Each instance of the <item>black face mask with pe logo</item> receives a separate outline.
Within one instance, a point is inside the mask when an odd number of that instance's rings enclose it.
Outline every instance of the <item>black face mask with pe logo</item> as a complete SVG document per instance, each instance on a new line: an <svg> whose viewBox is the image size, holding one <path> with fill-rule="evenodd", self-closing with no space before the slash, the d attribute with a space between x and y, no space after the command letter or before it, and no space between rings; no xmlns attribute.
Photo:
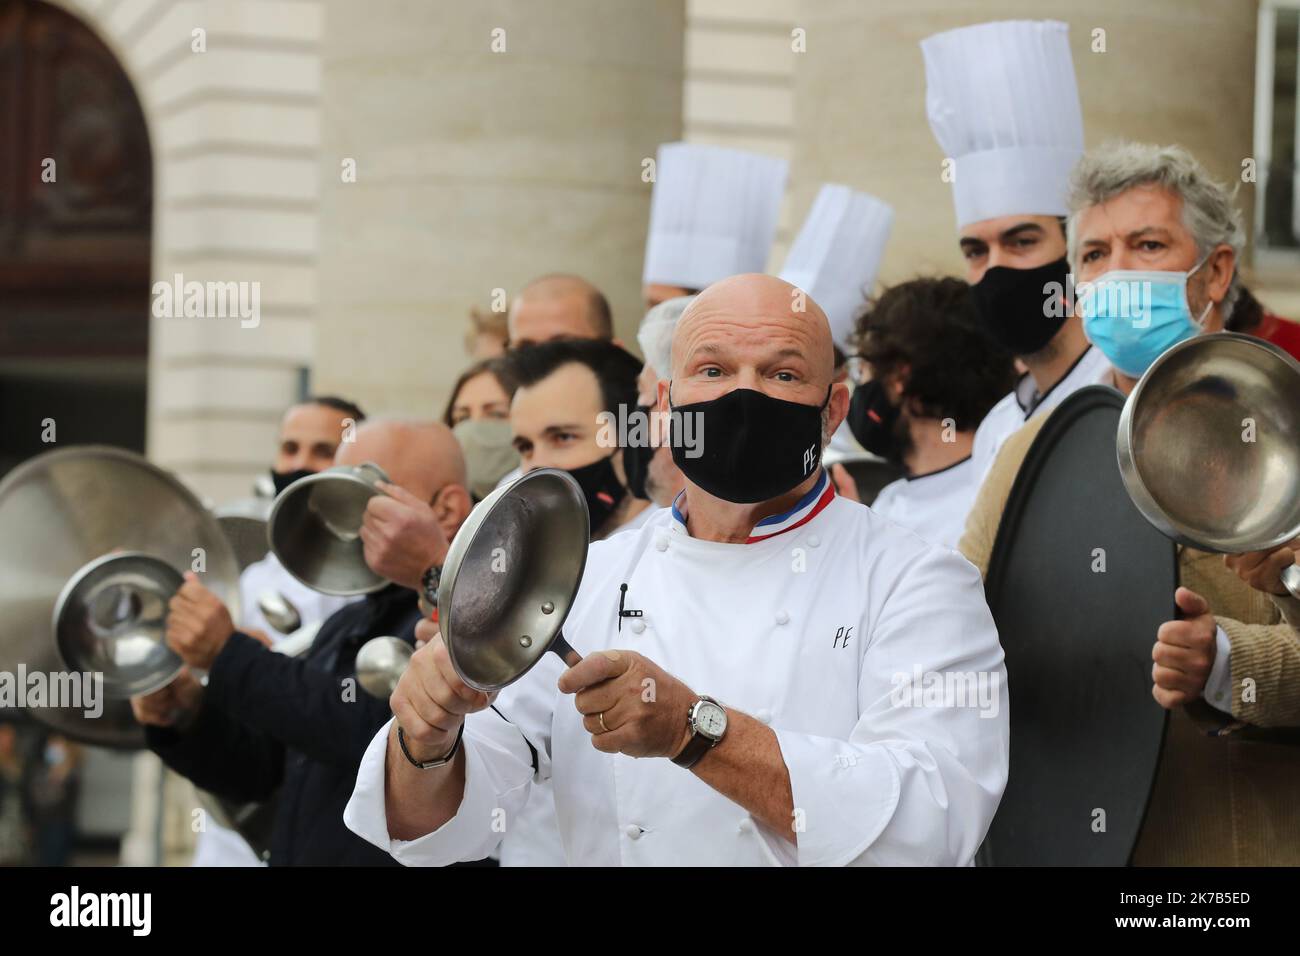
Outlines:
<svg viewBox="0 0 1300 956"><path fill-rule="evenodd" d="M737 388L715 399L673 407L672 422L674 433L671 447L673 460L689 481L715 497L735 503L750 504L769 500L791 491L815 472L821 461L823 427L822 414L830 397L830 386L820 407L775 398L753 389ZM695 440L688 444L675 434L678 427L685 427ZM683 425L686 416L698 416L691 425Z"/></svg>

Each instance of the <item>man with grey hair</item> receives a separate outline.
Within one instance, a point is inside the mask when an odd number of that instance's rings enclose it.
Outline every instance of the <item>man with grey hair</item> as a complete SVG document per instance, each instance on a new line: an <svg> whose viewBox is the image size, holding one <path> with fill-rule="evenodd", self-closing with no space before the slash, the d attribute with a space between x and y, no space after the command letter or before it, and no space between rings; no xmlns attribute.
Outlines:
<svg viewBox="0 0 1300 956"><path fill-rule="evenodd" d="M636 497L651 501L655 507L646 509L619 530L633 530L651 519L656 510L668 507L685 486L685 479L673 460L663 417L654 414L658 382L669 374L674 328L695 296L679 296L660 303L647 311L636 336L645 360L638 381L637 413L646 418L649 424L643 433L646 437L645 443L629 444L624 448L623 460L629 491Z"/></svg>
<svg viewBox="0 0 1300 956"><path fill-rule="evenodd" d="M1246 240L1241 217L1229 192L1212 178L1185 148L1117 141L1087 154L1077 167L1072 180L1067 238L1068 252L1077 280L1085 334L1106 356L1118 375L1134 383L1162 351L1196 334L1222 330L1241 290L1236 266ZM1152 273L1160 273L1154 286Z"/></svg>
<svg viewBox="0 0 1300 956"><path fill-rule="evenodd" d="M1300 690L1293 677L1300 665L1300 600L1280 595L1262 595L1237 578L1218 556L1180 546L1176 620L1164 622L1153 636L1152 694L1171 714L1148 811L1132 860L1139 865L1295 865L1300 863L1300 820L1294 812L1294 794L1300 790L1300 745L1276 728L1300 726ZM1194 335L1221 330L1238 282L1236 265L1243 239L1240 216L1229 193L1182 147L1113 142L1086 155L1073 172L1068 229L1070 262L1081 283L1078 306L1089 338L1114 365L1105 380L1126 395L1163 350ZM1040 416L1007 439L978 496L958 549L985 573L1003 510L1024 457L1047 416Z"/></svg>

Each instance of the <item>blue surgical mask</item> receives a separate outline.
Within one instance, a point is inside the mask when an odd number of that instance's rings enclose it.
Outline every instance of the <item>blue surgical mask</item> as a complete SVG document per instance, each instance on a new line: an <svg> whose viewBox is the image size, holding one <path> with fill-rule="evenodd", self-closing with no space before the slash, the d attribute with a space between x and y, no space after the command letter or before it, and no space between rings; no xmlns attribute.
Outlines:
<svg viewBox="0 0 1300 956"><path fill-rule="evenodd" d="M1203 332L1203 323L1213 304L1209 302L1199 318L1192 317L1187 297L1187 280L1207 261L1208 255L1187 272L1168 271L1113 270L1088 283L1080 283L1078 299L1086 336L1107 358L1116 370L1131 378L1139 378L1164 351Z"/></svg>

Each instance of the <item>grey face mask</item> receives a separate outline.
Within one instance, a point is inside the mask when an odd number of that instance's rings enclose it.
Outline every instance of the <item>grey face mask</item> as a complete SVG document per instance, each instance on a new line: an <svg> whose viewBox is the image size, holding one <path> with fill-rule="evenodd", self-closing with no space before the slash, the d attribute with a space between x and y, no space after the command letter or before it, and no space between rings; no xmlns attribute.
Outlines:
<svg viewBox="0 0 1300 956"><path fill-rule="evenodd" d="M453 433L461 446L466 459L468 475L468 489L479 501L492 491L501 478L519 466L519 456L512 444L512 429L507 421L492 419L462 421L453 428Z"/></svg>

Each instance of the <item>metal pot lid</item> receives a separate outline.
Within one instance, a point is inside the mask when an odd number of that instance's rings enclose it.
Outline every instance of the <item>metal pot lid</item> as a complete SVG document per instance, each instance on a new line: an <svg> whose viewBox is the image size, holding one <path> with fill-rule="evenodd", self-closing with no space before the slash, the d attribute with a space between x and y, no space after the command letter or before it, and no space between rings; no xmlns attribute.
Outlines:
<svg viewBox="0 0 1300 956"><path fill-rule="evenodd" d="M241 571L265 557L269 550L267 527L267 521L271 508L271 500L264 498L251 498L234 501L214 509L214 515L231 544Z"/></svg>
<svg viewBox="0 0 1300 956"><path fill-rule="evenodd" d="M164 643L168 602L184 581L181 574L165 562L139 551L109 554L88 563L68 581L55 604L53 626L59 651L69 670L102 674L104 696L119 700L150 693L170 683L183 668L183 660Z"/></svg>
<svg viewBox="0 0 1300 956"><path fill-rule="evenodd" d="M373 696L386 699L392 695L414 652L413 646L394 636L381 636L370 639L362 646L356 657L355 665L358 682L366 692Z"/></svg>
<svg viewBox="0 0 1300 956"><path fill-rule="evenodd" d="M1117 450L1123 481L1136 507L1154 525L1173 540L1204 550L1233 553L1272 549L1300 535L1300 362L1270 343L1237 333L1217 333L1192 338L1166 351L1148 369L1126 401L1118 429Z"/></svg>
<svg viewBox="0 0 1300 956"><path fill-rule="evenodd" d="M238 617L238 568L230 546L215 519L179 480L130 451L104 446L77 446L48 452L20 464L0 480L0 646L0 670L56 673L65 670L53 631L53 609L66 583L87 563L115 550L145 552L179 570L195 564L197 548L204 559L203 583L226 602L233 617ZM31 708L31 716L74 739L96 745L133 749L144 746L143 734L125 701L108 701L100 717L88 719L79 708Z"/></svg>
<svg viewBox="0 0 1300 956"><path fill-rule="evenodd" d="M359 536L366 506L370 499L381 493L374 487L377 480L388 481L387 475L376 465L368 462L357 466L336 466L295 481L275 499L268 522L268 538L271 550L290 574L307 587L330 595L351 596L377 592L390 582L369 568L364 559L364 548Z"/></svg>
<svg viewBox="0 0 1300 956"><path fill-rule="evenodd" d="M439 625L453 665L466 684L486 692L495 691L521 678L547 651L569 613L582 578L590 539L589 516L580 486L566 471L548 468L530 471L508 485L496 490L475 508L451 544L439 587Z"/></svg>

